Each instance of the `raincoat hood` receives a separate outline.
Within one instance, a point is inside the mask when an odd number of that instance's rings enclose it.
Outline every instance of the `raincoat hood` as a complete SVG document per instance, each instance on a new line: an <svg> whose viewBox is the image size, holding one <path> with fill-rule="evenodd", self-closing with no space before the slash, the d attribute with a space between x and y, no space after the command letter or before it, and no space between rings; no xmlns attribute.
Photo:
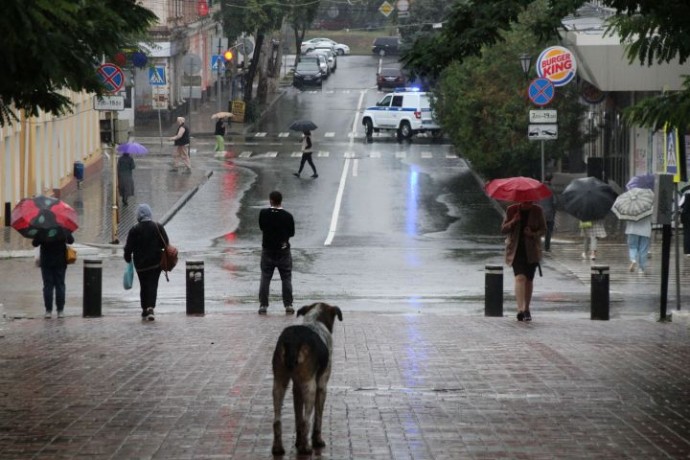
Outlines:
<svg viewBox="0 0 690 460"><path fill-rule="evenodd" d="M139 204L137 211L136 218L137 216L137 222L148 221L152 220L152 211L149 205L144 203L143 204Z"/></svg>

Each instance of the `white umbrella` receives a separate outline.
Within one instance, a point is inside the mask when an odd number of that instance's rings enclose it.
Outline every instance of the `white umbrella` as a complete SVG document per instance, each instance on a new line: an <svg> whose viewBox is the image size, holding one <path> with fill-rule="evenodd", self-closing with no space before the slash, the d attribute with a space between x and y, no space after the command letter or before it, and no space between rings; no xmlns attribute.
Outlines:
<svg viewBox="0 0 690 460"><path fill-rule="evenodd" d="M652 215L654 202L654 191L644 188L633 188L618 196L611 209L617 217L622 220L638 221L645 217Z"/></svg>

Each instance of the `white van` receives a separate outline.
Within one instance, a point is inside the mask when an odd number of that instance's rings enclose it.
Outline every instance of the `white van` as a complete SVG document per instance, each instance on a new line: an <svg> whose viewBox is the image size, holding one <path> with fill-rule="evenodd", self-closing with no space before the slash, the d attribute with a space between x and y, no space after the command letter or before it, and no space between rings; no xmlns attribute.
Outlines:
<svg viewBox="0 0 690 460"><path fill-rule="evenodd" d="M441 135L441 128L435 120L430 106L428 93L419 91L415 89L397 89L393 92L385 96L373 106L366 108L363 114L362 121L368 142L370 141L374 132L387 131L396 131L399 138L408 139L417 133L429 132L436 137Z"/></svg>

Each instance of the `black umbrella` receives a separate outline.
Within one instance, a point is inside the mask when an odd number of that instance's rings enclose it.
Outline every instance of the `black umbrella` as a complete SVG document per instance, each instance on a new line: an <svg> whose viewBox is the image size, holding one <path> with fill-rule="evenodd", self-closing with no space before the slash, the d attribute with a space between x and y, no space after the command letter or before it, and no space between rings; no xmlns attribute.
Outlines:
<svg viewBox="0 0 690 460"><path fill-rule="evenodd" d="M617 197L617 194L611 186L601 181L594 177L587 177L573 180L562 193L560 201L565 211L582 221L590 221L604 218L611 208Z"/></svg>
<svg viewBox="0 0 690 460"><path fill-rule="evenodd" d="M311 131L317 129L317 127L312 121L308 120L297 120L292 123L289 127L289 129L302 132L307 131Z"/></svg>

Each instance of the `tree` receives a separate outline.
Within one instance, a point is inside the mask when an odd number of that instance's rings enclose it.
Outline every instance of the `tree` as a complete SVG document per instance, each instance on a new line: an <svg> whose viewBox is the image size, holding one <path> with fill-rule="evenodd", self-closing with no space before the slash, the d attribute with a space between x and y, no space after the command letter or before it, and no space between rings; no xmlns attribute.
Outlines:
<svg viewBox="0 0 690 460"><path fill-rule="evenodd" d="M143 35L156 20L155 14L131 0L5 0L0 18L0 28L3 34L3 45L0 49L0 60L3 64L4 71L0 77L0 127L18 118L15 110L24 110L28 116L37 116L41 110L57 115L70 112L72 107L69 98L59 92L63 90L85 91L101 95L105 92L96 70L103 56L111 56L124 49L137 43L133 37Z"/></svg>
<svg viewBox="0 0 690 460"><path fill-rule="evenodd" d="M295 65L299 60L300 50L306 31L313 22L316 17L319 8L320 2L319 0L312 1L306 4L302 3L302 0L293 0L288 14L288 21L293 30L294 34L296 49L296 60Z"/></svg>
<svg viewBox="0 0 690 460"><path fill-rule="evenodd" d="M525 25L518 25L508 32L503 32L500 43L482 48L481 57L466 57L463 62L455 61L440 74L433 103L436 114L444 130L477 172L488 178L503 177L517 175L540 177L541 167L540 143L528 140L528 111L531 105L527 98L527 82L517 61L517 57L521 52L538 50L543 44L531 32L529 26L534 19L536 7L520 16ZM545 142L546 160L560 161L578 150L585 140L579 128L584 115L584 107L579 102L579 95L573 84L558 88L556 99L548 106L558 110L559 122L559 135L557 140Z"/></svg>
<svg viewBox="0 0 690 460"><path fill-rule="evenodd" d="M223 30L230 41L235 41L243 34L249 34L255 36L255 45L249 66L244 77L244 100L247 105L247 115L250 120L253 116L253 84L258 69L264 42L267 33L279 29L287 10L286 6L270 0L236 0L231 3L221 2L221 15L223 22Z"/></svg>
<svg viewBox="0 0 690 460"><path fill-rule="evenodd" d="M481 55L484 48L506 40L502 33L511 30L518 22L519 14L538 0L467 0L456 2L441 31L437 34L419 39L411 50L403 54L402 60L415 74L423 76L437 76L454 61L462 62L469 57ZM621 42L626 44L628 58L632 61L637 60L648 65L679 59L684 64L690 55L690 2L682 0L601 0L600 4L616 11L609 23L608 33L620 36ZM630 108L625 114L628 121L648 126L658 126L668 121L679 127L690 125L690 76L687 76L682 91L649 99ZM539 20L534 22L531 29L542 39L557 38L562 18L573 13L587 1L583 0L548 0L548 7L541 9Z"/></svg>

